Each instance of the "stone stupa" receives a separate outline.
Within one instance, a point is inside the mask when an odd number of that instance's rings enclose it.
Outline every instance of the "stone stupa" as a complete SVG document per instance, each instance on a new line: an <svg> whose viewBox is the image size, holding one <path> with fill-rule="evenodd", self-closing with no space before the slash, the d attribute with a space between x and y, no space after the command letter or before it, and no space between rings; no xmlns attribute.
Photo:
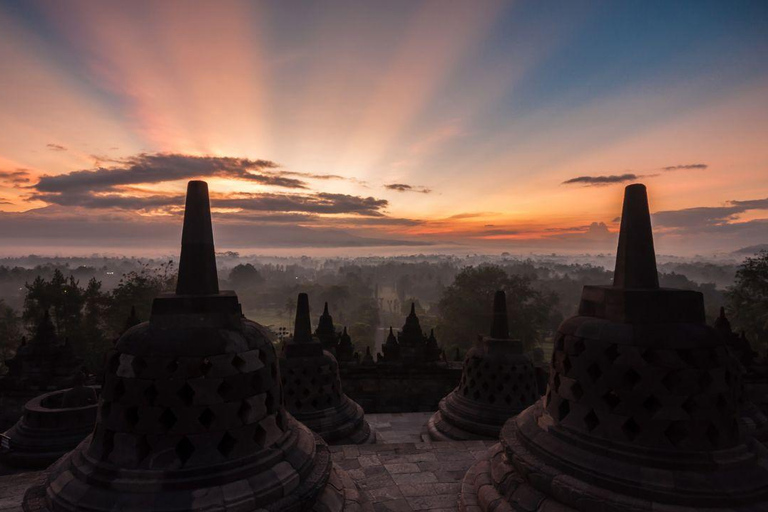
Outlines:
<svg viewBox="0 0 768 512"><path fill-rule="evenodd" d="M293 336L286 341L280 360L281 371L286 407L293 416L323 438L327 443L336 445L374 443L376 437L364 416L363 408L343 393L337 359L329 352L323 348L321 341L312 335L310 317L308 295L300 292L298 298Z"/></svg>
<svg viewBox="0 0 768 512"><path fill-rule="evenodd" d="M24 510L67 511L282 511L358 511L359 496L348 476L333 464L326 444L284 410L277 354L265 328L243 317L237 296L231 291L219 292L207 184L195 180L188 184L177 291L154 299L149 321L135 326L122 335L108 358L95 433L50 468L44 482L26 492Z"/></svg>
<svg viewBox="0 0 768 512"><path fill-rule="evenodd" d="M523 354L523 344L521 340L510 339L507 314L506 297L504 291L497 291L494 297L492 325L489 337L479 336L475 345L467 352L464 362L462 376L457 388L440 401L439 409L427 422L427 432L433 441L497 439L505 422L531 405L539 398L534 367L528 357Z"/></svg>
<svg viewBox="0 0 768 512"><path fill-rule="evenodd" d="M741 390L736 362L729 353L721 336L706 324L701 292L659 288L646 188L638 183L626 188L613 286L585 286L577 316L565 320L556 334L547 395L505 425L498 444L466 472L460 496L460 509L466 511L642 511L768 511L768 461L764 447L740 431L738 406Z"/></svg>

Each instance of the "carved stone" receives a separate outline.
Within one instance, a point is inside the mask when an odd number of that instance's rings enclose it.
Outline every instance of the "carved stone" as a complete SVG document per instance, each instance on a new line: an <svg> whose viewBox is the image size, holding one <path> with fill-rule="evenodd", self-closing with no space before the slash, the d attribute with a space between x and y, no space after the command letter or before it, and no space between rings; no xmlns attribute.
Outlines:
<svg viewBox="0 0 768 512"><path fill-rule="evenodd" d="M329 444L358 444L375 442L375 434L365 419L363 409L343 393L340 380L338 363L332 354L324 349L320 341L312 336L310 324L308 295L301 293L298 299L294 336L286 342L280 362L286 408L293 416L319 435Z"/></svg>
<svg viewBox="0 0 768 512"><path fill-rule="evenodd" d="M539 395L534 368L528 357L524 355L522 341L509 338L506 299L504 291L497 291L494 300L494 311L491 337L479 337L475 345L467 353L460 382L456 389L441 400L438 411L430 418L426 428L430 437L434 441L492 439L497 438L505 422L535 402Z"/></svg>
<svg viewBox="0 0 768 512"><path fill-rule="evenodd" d="M764 448L739 430L740 374L720 335L704 322L703 296L697 292L658 288L646 192L643 185L630 185L626 191L614 286L585 286L579 313L562 324L556 336L546 397L505 424L498 444L487 459L479 461L466 473L460 497L460 510L610 511L689 511L702 510L749 511L768 510L768 459Z"/></svg>
<svg viewBox="0 0 768 512"><path fill-rule="evenodd" d="M189 510L252 511L357 510L359 497L347 476L332 463L326 444L284 410L278 360L266 328L244 318L236 294L218 290L207 184L193 181L188 186L177 293L163 295L154 300L149 321L135 326L122 335L108 359L95 432L50 469L44 484L31 488L25 497L24 510L69 511L172 511Z"/></svg>

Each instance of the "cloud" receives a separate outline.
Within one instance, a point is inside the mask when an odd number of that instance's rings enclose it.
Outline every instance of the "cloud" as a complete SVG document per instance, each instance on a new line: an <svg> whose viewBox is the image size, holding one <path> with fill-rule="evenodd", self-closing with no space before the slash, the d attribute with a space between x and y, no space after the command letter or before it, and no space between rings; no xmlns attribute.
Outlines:
<svg viewBox="0 0 768 512"><path fill-rule="evenodd" d="M564 185L579 184L586 186L604 186L638 180L640 176L630 173L625 173L627 174L600 176L581 176L570 179L560 183Z"/></svg>
<svg viewBox="0 0 768 512"><path fill-rule="evenodd" d="M728 201L725 206L715 207L695 207L678 210L662 211L653 214L654 223L659 226L681 230L699 230L706 227L729 225L736 225L732 222L737 219L739 215L750 210L768 210L768 198L762 199L740 201L736 200Z"/></svg>
<svg viewBox="0 0 768 512"><path fill-rule="evenodd" d="M17 186L30 181L30 173L25 169L18 169L11 171L0 171L0 183L7 185Z"/></svg>
<svg viewBox="0 0 768 512"><path fill-rule="evenodd" d="M432 192L432 190L428 188L421 186L414 186L406 184L399 183L390 184L384 185L384 188L395 191L400 192L414 192L427 194Z"/></svg>
<svg viewBox="0 0 768 512"><path fill-rule="evenodd" d="M244 158L184 155L180 154L161 153L157 154L141 154L122 160L120 165L89 170L83 170L55 176L43 176L35 187L40 192L50 193L110 191L122 186L142 184L149 184L204 177L219 177L251 181L266 185L299 189L307 188L303 181L263 172L278 167L276 163L268 160L255 160Z"/></svg>
<svg viewBox="0 0 768 512"><path fill-rule="evenodd" d="M55 151L66 151L67 149L66 147L58 144L57 144L50 143L45 146L50 150Z"/></svg>
<svg viewBox="0 0 768 512"><path fill-rule="evenodd" d="M687 170L695 169L700 170L704 170L708 168L707 164L697 163L699 164L689 164L677 165L662 167L662 170L666 171Z"/></svg>

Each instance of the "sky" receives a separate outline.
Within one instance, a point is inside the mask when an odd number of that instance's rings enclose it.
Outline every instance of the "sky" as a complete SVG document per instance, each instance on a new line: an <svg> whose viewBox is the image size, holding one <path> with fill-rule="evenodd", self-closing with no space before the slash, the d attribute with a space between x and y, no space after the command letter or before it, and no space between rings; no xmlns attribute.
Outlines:
<svg viewBox="0 0 768 512"><path fill-rule="evenodd" d="M209 181L218 248L249 251L287 250L349 253L498 251L595 252L615 250L623 187L638 181L648 186L658 251L681 255L721 253L768 242L768 2L756 1L528 2L439 0L370 2L112 2L0 1L0 255L108 253L146 255L178 248L185 185L190 178Z"/></svg>

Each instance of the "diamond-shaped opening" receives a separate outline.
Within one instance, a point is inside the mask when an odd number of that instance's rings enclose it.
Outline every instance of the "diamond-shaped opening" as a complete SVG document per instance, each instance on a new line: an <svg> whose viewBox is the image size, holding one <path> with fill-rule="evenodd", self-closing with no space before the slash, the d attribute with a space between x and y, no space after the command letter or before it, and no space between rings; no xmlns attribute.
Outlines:
<svg viewBox="0 0 768 512"><path fill-rule="evenodd" d="M719 394L717 399L716 402L716 407L722 412L726 410L728 406L728 404L723 394Z"/></svg>
<svg viewBox="0 0 768 512"><path fill-rule="evenodd" d="M643 407L649 414L654 415L662 406L661 402L653 395L650 395L642 404Z"/></svg>
<svg viewBox="0 0 768 512"><path fill-rule="evenodd" d="M263 428L261 424L257 424L254 433L253 439L256 444L261 447L266 447L266 432L264 428Z"/></svg>
<svg viewBox="0 0 768 512"><path fill-rule="evenodd" d="M302 391L303 396L306 397L310 396L311 393L309 389L305 388Z"/></svg>
<svg viewBox="0 0 768 512"><path fill-rule="evenodd" d="M173 374L178 370L179 366L179 365L178 361L174 359L174 360L170 361L166 366L166 370L171 374Z"/></svg>
<svg viewBox="0 0 768 512"><path fill-rule="evenodd" d="M712 446L717 449L720 445L720 436L719 432L715 426L711 422L707 428L705 433Z"/></svg>
<svg viewBox="0 0 768 512"><path fill-rule="evenodd" d="M618 348L616 344L611 344L605 351L604 353L607 358L610 362L614 362L619 356L619 353Z"/></svg>
<svg viewBox="0 0 768 512"><path fill-rule="evenodd" d="M652 365L659 364L662 358L659 353L656 349L648 348L643 352L642 357L646 362Z"/></svg>
<svg viewBox="0 0 768 512"><path fill-rule="evenodd" d="M624 373L623 378L624 383L630 388L633 388L641 380L641 376L633 369L631 368L626 372Z"/></svg>
<svg viewBox="0 0 768 512"><path fill-rule="evenodd" d="M593 362L587 369L587 372L593 382L597 382L597 381L602 375L602 371L599 365Z"/></svg>
<svg viewBox="0 0 768 512"><path fill-rule="evenodd" d="M143 373L147 366L146 362L143 357L138 356L134 356L133 361L132 359L131 365L135 375L139 376Z"/></svg>
<svg viewBox="0 0 768 512"><path fill-rule="evenodd" d="M139 420L138 407L135 406L125 409L125 420L130 429L134 429Z"/></svg>
<svg viewBox="0 0 768 512"><path fill-rule="evenodd" d="M634 441L634 440L640 432L640 427L634 419L631 417L623 423L621 428L623 432L629 441Z"/></svg>
<svg viewBox="0 0 768 512"><path fill-rule="evenodd" d="M590 412L584 417L585 424L587 428L590 432L596 428L599 424L599 419L594 410L590 410Z"/></svg>
<svg viewBox="0 0 768 512"><path fill-rule="evenodd" d="M684 422L680 421L674 421L669 425L665 431L665 435L672 444L677 447L688 435L688 430Z"/></svg>
<svg viewBox="0 0 768 512"><path fill-rule="evenodd" d="M574 383L571 387L571 393L576 400L580 400L583 395L583 390L579 382L574 382ZM528 391L530 388L528 385L526 388Z"/></svg>
<svg viewBox="0 0 768 512"><path fill-rule="evenodd" d="M222 382L217 389L217 393L226 400L234 389L234 388L225 378Z"/></svg>
<svg viewBox="0 0 768 512"><path fill-rule="evenodd" d="M114 386L112 395L113 401L119 401L121 397L123 397L126 391L125 386L122 379L118 379L118 381Z"/></svg>
<svg viewBox="0 0 768 512"><path fill-rule="evenodd" d="M662 383L669 391L673 391L680 383L681 379L678 372L674 370L669 371L662 379Z"/></svg>
<svg viewBox="0 0 768 512"><path fill-rule="evenodd" d="M197 420L207 429L209 429L215 419L215 414L207 407L200 415Z"/></svg>
<svg viewBox="0 0 768 512"><path fill-rule="evenodd" d="M578 338L573 344L573 350L576 356L582 353L586 348L584 339L580 338Z"/></svg>
<svg viewBox="0 0 768 512"><path fill-rule="evenodd" d="M704 371L700 376L698 382L702 390L704 390L708 389L711 384L712 384L713 380L709 372L708 371Z"/></svg>
<svg viewBox="0 0 768 512"><path fill-rule="evenodd" d="M303 408L304 404L301 400L296 400L295 404L295 408L298 410L300 410Z"/></svg>
<svg viewBox="0 0 768 512"><path fill-rule="evenodd" d="M145 436L140 436L137 441L135 446L135 450L136 458L135 456L136 466L140 465L143 460L150 454L151 448Z"/></svg>
<svg viewBox="0 0 768 512"><path fill-rule="evenodd" d="M115 432L109 429L105 429L103 437L103 447L101 456L103 460L107 460L114 448L114 440Z"/></svg>
<svg viewBox="0 0 768 512"><path fill-rule="evenodd" d="M622 401L616 392L611 390L604 394L602 398L603 400L611 411Z"/></svg>
<svg viewBox="0 0 768 512"><path fill-rule="evenodd" d="M176 415L172 412L170 408L166 408L160 416L159 419L160 422L166 430L170 430L176 423L177 419Z"/></svg>
<svg viewBox="0 0 768 512"><path fill-rule="evenodd" d="M194 399L195 393L192 387L187 383L186 383L178 390L177 395L187 406L191 406Z"/></svg>
<svg viewBox="0 0 768 512"><path fill-rule="evenodd" d="M228 457L233 451L236 444L236 439L227 432L225 432L222 438L217 447L220 453L226 457Z"/></svg>
<svg viewBox="0 0 768 512"><path fill-rule="evenodd" d="M695 356L693 351L688 349L682 349L677 352L678 356L682 361L691 366L696 366Z"/></svg>
<svg viewBox="0 0 768 512"><path fill-rule="evenodd" d="M120 364L120 354L118 353L114 353L110 358L108 364L108 373L115 374Z"/></svg>
<svg viewBox="0 0 768 512"><path fill-rule="evenodd" d="M200 369L203 376L207 375L211 368L212 368L213 364L208 358L204 358L202 362L201 361Z"/></svg>
<svg viewBox="0 0 768 512"><path fill-rule="evenodd" d="M562 363L563 374L566 375L569 373L572 367L569 357L566 354L563 358Z"/></svg>
<svg viewBox="0 0 768 512"><path fill-rule="evenodd" d="M103 401L101 405L101 409L100 414L102 421L106 419L110 416L111 411L112 403L107 401Z"/></svg>
<svg viewBox="0 0 768 512"><path fill-rule="evenodd" d="M563 399L560 403L558 407L558 420L561 421L569 414L570 410L570 406L568 400Z"/></svg>
<svg viewBox="0 0 768 512"><path fill-rule="evenodd" d="M145 390L143 394L149 405L154 405L156 399L159 394L154 384L150 384Z"/></svg>
<svg viewBox="0 0 768 512"><path fill-rule="evenodd" d="M681 406L689 415L693 415L699 408L694 396L690 396Z"/></svg>
<svg viewBox="0 0 768 512"><path fill-rule="evenodd" d="M176 454L183 465L191 458L194 452L194 445L190 442L188 438L185 437L176 445L175 450Z"/></svg>
<svg viewBox="0 0 768 512"><path fill-rule="evenodd" d="M232 365L239 371L243 371L246 366L246 362L243 358L236 354L232 360Z"/></svg>

